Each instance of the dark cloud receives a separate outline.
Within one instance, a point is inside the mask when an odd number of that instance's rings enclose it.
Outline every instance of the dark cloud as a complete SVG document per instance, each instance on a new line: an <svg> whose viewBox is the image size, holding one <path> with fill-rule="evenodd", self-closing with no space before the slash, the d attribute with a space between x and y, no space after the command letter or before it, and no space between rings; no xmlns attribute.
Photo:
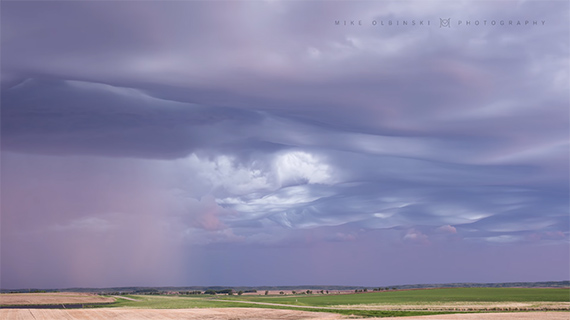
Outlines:
<svg viewBox="0 0 570 320"><path fill-rule="evenodd" d="M262 116L257 113L219 107L208 107L153 98L136 89L112 87L107 85L72 81L54 81L28 80L5 91L2 97L2 145L7 150L54 154L86 154L156 158L176 158L185 156L197 148L228 143L235 139L228 136L232 134L246 136L242 131L245 126L261 121Z"/></svg>
<svg viewBox="0 0 570 320"><path fill-rule="evenodd" d="M568 79L568 3L515 1L450 3L352 2L264 2L8 2L2 4L2 93L1 97L2 187L2 287L185 284L267 284L277 277L284 284L309 282L361 284L381 266L398 282L529 281L568 275ZM79 270L94 264L95 259L109 262L83 280ZM432 22L430 26L379 25L419 19ZM492 275L479 267L486 258L496 261ZM361 20L364 26L336 25L334 20ZM499 25L508 20L532 21L530 25ZM284 272L302 266L306 277ZM451 18L451 28L440 28L441 17ZM346 268L357 266L358 273L344 278ZM547 266L530 256L555 261ZM129 270L143 263L148 266L133 273ZM159 270L170 276L146 276ZM458 25L459 20L470 20L472 25ZM113 278L101 276L118 269ZM508 268L516 260L521 269ZM237 266L232 273L221 266Z"/></svg>

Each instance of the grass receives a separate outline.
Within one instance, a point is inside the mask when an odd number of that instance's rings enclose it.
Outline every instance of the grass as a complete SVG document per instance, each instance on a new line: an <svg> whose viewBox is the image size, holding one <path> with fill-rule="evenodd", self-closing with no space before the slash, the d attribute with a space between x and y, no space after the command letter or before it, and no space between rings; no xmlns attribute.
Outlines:
<svg viewBox="0 0 570 320"><path fill-rule="evenodd" d="M138 300L134 301L118 298L114 303L106 305L106 307L123 307L138 308L161 309L175 309L198 308L213 308L236 307L244 307L243 303L219 300L212 297L199 297L177 296L140 295L124 295L122 296ZM246 305L249 306L256 306L254 305Z"/></svg>
<svg viewBox="0 0 570 320"><path fill-rule="evenodd" d="M326 312L363 317L389 317L443 314L456 312L382 310L357 310L348 308L336 309L335 306L366 305L387 304L385 305L441 304L461 302L570 302L570 289L505 288L447 288L438 289L374 292L355 294L331 295L259 296L244 295L240 296L166 296L144 295L129 295L125 296L139 301L120 299L106 307L117 307L169 309L204 308L224 308L228 307L243 308L260 308L283 309L316 312ZM261 305L252 302L276 303L282 305ZM248 301L253 303L236 302L241 301ZM297 307L285 305L296 305ZM325 309L312 308L319 307Z"/></svg>
<svg viewBox="0 0 570 320"><path fill-rule="evenodd" d="M446 288L439 289L375 292L345 295L307 295L285 296L228 296L223 299L274 303L304 306L324 306L375 304L422 304L458 302L532 302L537 301L560 302L570 302L570 289L564 289L507 288Z"/></svg>
<svg viewBox="0 0 570 320"><path fill-rule="evenodd" d="M228 307L243 308L257 308L280 309L315 312L325 312L363 317L389 317L426 315L443 314L444 312L405 311L389 311L367 310L329 309L318 309L306 307L273 306L256 304L250 304L220 299L217 297L210 297L166 296L144 295L123 295L126 297L138 300L134 301L118 298L116 302L100 307L119 307L140 308L163 309L177 309L200 308L224 308Z"/></svg>

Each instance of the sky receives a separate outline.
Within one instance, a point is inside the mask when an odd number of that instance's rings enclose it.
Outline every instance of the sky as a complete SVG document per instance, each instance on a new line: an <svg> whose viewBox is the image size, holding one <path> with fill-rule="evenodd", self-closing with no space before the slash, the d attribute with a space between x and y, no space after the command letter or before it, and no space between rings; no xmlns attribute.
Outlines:
<svg viewBox="0 0 570 320"><path fill-rule="evenodd" d="M38 1L1 1L1 236L0 285L1 289L142 286L170 286L353 285L374 287L403 284L469 282L553 281L570 279L569 152L570 3L566 1L272 1Z"/></svg>

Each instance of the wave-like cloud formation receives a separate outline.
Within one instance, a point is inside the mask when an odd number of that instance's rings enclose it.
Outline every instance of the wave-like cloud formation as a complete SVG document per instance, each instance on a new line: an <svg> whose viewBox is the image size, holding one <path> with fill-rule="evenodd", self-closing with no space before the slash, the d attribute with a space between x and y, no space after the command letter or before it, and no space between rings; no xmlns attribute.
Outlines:
<svg viewBox="0 0 570 320"><path fill-rule="evenodd" d="M454 257L459 247L482 256L488 251L546 245L555 257L568 246L568 143L569 111L568 4L563 2L475 2L429 5L389 2L334 2L228 2L222 11L218 2L84 2L6 2L2 11L2 281L8 285L137 285L151 270L162 270L169 277L154 277L145 284L221 281L227 271L195 262L202 259L214 265L225 261L214 254L217 249L238 260L267 254L267 248L281 248L284 257L273 257L273 269L296 251L331 262L338 257L362 259L375 248L393 256L396 247L408 258L427 248L446 248L445 257ZM52 270L62 270L54 280L42 280L34 266L40 259ZM121 280L119 275L102 284L103 275L119 269L121 275L143 263L145 267ZM381 25L380 23L429 20L430 26ZM271 274L261 269L244 281L266 281ZM322 277L315 264L312 275L329 283L343 268ZM523 20L523 25L490 25L508 20ZM441 17L451 18L451 28L439 27ZM549 272L564 276L567 264ZM523 261L516 249L508 259ZM82 278L81 268L90 270L92 277ZM350 26L351 20L362 20L363 26ZM36 259L20 255L24 251L32 252ZM284 282L305 279L284 276ZM489 25L475 26L475 21L488 21ZM471 25L457 24L472 18ZM100 256L107 264L95 263Z"/></svg>

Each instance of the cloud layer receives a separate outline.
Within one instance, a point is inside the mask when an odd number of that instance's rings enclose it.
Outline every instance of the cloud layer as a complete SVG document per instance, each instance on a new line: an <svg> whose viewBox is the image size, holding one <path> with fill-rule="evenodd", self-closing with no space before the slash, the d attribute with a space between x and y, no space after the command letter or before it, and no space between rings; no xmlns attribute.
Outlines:
<svg viewBox="0 0 570 320"><path fill-rule="evenodd" d="M568 277L568 158L569 99L568 4L554 1L543 3L523 1L446 3L335 2L225 2L232 10L221 9L221 3L191 2L84 2L9 2L2 5L2 287L221 284L298 284L302 283L387 284L419 282L556 280ZM342 276L343 259L359 264L382 261L389 256L384 271L395 275L388 280L363 266L361 276ZM493 273L478 271L468 263L494 258L499 259ZM401 268L418 259L431 269ZM303 276L296 266L307 260L314 261ZM554 262L546 265L528 257L535 255ZM430 21L430 25L399 25L413 21ZM451 19L449 28L439 26L443 17ZM437 269L438 261L445 261L447 267ZM509 260L521 263L514 271ZM515 21L514 25L500 25L500 21Z"/></svg>

